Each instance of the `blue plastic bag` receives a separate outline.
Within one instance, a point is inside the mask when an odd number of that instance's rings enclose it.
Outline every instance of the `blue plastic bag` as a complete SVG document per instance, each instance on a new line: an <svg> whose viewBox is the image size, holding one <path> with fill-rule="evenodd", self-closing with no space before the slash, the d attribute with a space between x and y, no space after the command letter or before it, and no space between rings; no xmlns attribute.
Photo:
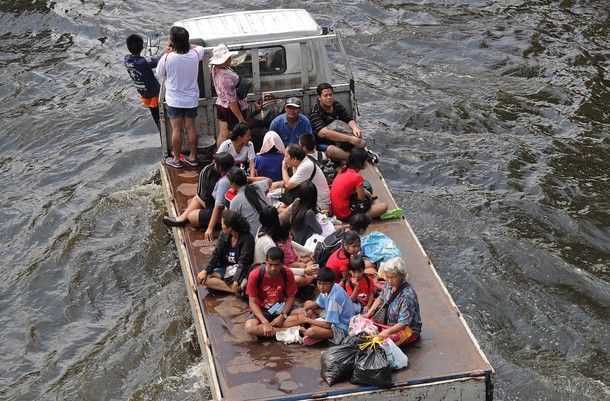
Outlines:
<svg viewBox="0 0 610 401"><path fill-rule="evenodd" d="M367 258L373 263L381 262L394 257L403 257L395 242L389 236L377 231L375 231L361 238L361 243L362 255Z"/></svg>

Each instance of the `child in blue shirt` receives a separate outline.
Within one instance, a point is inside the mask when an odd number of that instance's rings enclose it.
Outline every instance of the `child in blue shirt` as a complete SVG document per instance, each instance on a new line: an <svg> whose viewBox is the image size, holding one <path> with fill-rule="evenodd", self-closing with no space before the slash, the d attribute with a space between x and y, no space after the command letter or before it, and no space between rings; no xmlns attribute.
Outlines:
<svg viewBox="0 0 610 401"><path fill-rule="evenodd" d="M339 344L343 338L347 335L350 319L355 313L354 305L344 289L340 285L335 283L335 273L332 269L325 267L321 267L316 276L317 282L317 287L320 293L316 301L306 301L303 308L299 310L298 319L299 324L310 324L309 329L302 328L300 333L304 335L303 341L305 345L312 345L320 341L327 339L335 344Z"/></svg>
<svg viewBox="0 0 610 401"><path fill-rule="evenodd" d="M160 89L160 85L155 76L153 70L157 66L158 58L152 57L141 57L144 46L143 38L139 35L133 34L127 37L126 44L130 53L124 57L124 62L128 72L136 87L141 97L142 102L148 107L157 126L160 133L160 124L158 102Z"/></svg>

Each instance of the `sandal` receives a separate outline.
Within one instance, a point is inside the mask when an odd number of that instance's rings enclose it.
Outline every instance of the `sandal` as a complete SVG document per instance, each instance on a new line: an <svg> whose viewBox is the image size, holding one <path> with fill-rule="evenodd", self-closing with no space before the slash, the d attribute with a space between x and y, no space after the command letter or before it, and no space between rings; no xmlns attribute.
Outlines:
<svg viewBox="0 0 610 401"><path fill-rule="evenodd" d="M404 214L403 210L399 208L391 210L389 210L384 213L380 216L380 219L384 220L389 219L399 218L403 216Z"/></svg>
<svg viewBox="0 0 610 401"><path fill-rule="evenodd" d="M183 167L182 163L179 161L175 161L173 157L171 156L170 156L163 160L164 164L178 169Z"/></svg>
<svg viewBox="0 0 610 401"><path fill-rule="evenodd" d="M198 163L197 159L191 159L187 156L181 154L180 156L180 160L192 167L196 167L198 164Z"/></svg>
<svg viewBox="0 0 610 401"><path fill-rule="evenodd" d="M378 164L379 162L379 155L374 152L368 149L365 151L367 151L369 158L368 156L369 161L373 164Z"/></svg>

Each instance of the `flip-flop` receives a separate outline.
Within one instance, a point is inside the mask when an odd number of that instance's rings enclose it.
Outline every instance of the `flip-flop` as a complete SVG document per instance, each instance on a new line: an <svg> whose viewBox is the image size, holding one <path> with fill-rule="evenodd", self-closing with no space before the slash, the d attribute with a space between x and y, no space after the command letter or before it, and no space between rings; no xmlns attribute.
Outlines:
<svg viewBox="0 0 610 401"><path fill-rule="evenodd" d="M167 226L174 227L183 227L188 223L185 221L179 221L172 217L168 217L166 215L163 219L163 221Z"/></svg>
<svg viewBox="0 0 610 401"><path fill-rule="evenodd" d="M368 149L365 151L367 151L369 158L370 162L373 164L378 164L379 162L379 155L374 152Z"/></svg>
<svg viewBox="0 0 610 401"><path fill-rule="evenodd" d="M303 344L306 346L312 346L324 340L322 339L320 339L314 338L310 336L307 336L303 337Z"/></svg>
<svg viewBox="0 0 610 401"><path fill-rule="evenodd" d="M183 167L182 163L180 161L176 162L172 156L170 156L163 160L165 164L178 169Z"/></svg>
<svg viewBox="0 0 610 401"><path fill-rule="evenodd" d="M396 209L390 210L389 210L380 216L380 219L384 220L389 219L399 218L403 216L404 214L403 210L399 208Z"/></svg>

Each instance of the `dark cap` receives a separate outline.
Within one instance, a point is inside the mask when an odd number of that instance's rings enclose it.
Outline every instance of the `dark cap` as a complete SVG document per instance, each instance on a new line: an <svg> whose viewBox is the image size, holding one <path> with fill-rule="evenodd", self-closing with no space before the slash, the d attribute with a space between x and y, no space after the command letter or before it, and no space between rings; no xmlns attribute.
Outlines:
<svg viewBox="0 0 610 401"><path fill-rule="evenodd" d="M301 108L301 101L299 98L295 97L290 97L286 102L286 106L289 106Z"/></svg>

